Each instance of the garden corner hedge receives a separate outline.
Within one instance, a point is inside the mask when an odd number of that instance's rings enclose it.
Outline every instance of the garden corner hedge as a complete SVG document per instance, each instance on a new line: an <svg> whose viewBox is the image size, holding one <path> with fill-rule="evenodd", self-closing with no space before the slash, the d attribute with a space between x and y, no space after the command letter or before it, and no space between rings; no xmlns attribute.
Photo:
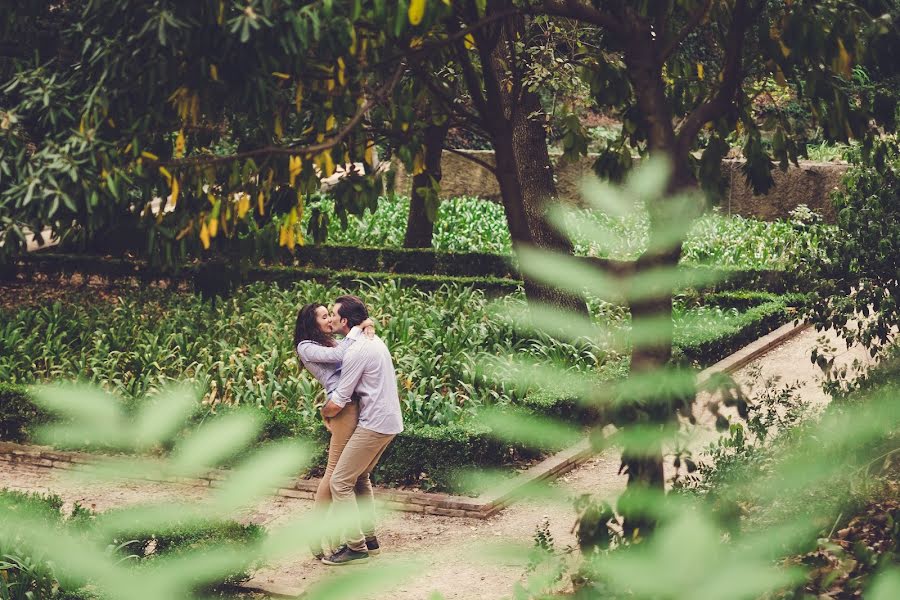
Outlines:
<svg viewBox="0 0 900 600"><path fill-rule="evenodd" d="M21 443L29 440L31 435L36 427L47 422L49 418L48 414L33 403L28 392L27 387L13 384L0 383L0 441Z"/></svg>
<svg viewBox="0 0 900 600"><path fill-rule="evenodd" d="M673 353L674 359L683 366L703 368L712 365L750 343L796 317L794 307L800 305L805 297L801 294L777 295L769 292L739 290L705 295L704 302L722 307L743 310L738 321L708 336L696 337L690 340L680 339L676 336ZM569 391L561 390L536 389L519 402L521 407L532 414L584 424L596 423L602 412L596 407L587 405Z"/></svg>

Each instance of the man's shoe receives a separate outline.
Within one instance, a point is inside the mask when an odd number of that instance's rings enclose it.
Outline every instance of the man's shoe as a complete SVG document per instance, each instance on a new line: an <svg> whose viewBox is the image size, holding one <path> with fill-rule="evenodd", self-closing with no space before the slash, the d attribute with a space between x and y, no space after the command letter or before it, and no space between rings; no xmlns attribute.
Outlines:
<svg viewBox="0 0 900 600"><path fill-rule="evenodd" d="M368 552L372 556L380 554L380 547L376 536L372 536L370 537L366 537L365 541Z"/></svg>
<svg viewBox="0 0 900 600"><path fill-rule="evenodd" d="M322 562L327 565L334 566L342 566L350 564L363 563L368 561L369 557L369 552L361 552L353 550L348 547L344 546L332 555L323 559Z"/></svg>
<svg viewBox="0 0 900 600"><path fill-rule="evenodd" d="M310 544L310 551L313 556L316 560L322 560L325 556L324 552L320 545Z"/></svg>

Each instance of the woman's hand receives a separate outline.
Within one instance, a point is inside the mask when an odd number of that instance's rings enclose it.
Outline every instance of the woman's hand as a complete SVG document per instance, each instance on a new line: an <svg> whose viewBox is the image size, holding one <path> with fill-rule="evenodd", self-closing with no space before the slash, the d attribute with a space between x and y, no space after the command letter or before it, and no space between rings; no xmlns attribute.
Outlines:
<svg viewBox="0 0 900 600"><path fill-rule="evenodd" d="M364 333L369 339L373 339L375 335L374 321L370 318L368 318L360 324L361 329L362 328Z"/></svg>

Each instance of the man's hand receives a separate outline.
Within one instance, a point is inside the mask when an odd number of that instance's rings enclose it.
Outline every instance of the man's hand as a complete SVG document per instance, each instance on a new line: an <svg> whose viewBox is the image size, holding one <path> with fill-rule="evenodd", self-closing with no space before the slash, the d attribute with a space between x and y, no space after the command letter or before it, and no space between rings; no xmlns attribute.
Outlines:
<svg viewBox="0 0 900 600"><path fill-rule="evenodd" d="M333 426L331 420L331 418L325 417L323 417L323 421L326 429L331 433L333 433Z"/></svg>
<svg viewBox="0 0 900 600"><path fill-rule="evenodd" d="M373 339L375 337L375 333L374 322L371 318L368 318L360 324L360 328L361 327L364 333L369 339Z"/></svg>
<svg viewBox="0 0 900 600"><path fill-rule="evenodd" d="M320 410L321 413L324 419L328 419L333 417L337 415L342 409L342 407L330 401L328 401Z"/></svg>

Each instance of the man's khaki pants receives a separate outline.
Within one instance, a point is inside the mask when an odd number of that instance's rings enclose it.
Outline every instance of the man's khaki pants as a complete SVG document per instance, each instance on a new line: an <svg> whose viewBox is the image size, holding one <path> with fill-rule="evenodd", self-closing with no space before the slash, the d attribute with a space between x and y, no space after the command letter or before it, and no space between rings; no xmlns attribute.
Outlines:
<svg viewBox="0 0 900 600"><path fill-rule="evenodd" d="M378 433L358 426L353 433L343 450L331 476L331 490L332 500L336 507L344 507L355 503L360 516L358 525L347 526L344 538L348 547L356 551L366 551L365 536L374 536L375 517L374 500L370 478L370 474L395 435Z"/></svg>

